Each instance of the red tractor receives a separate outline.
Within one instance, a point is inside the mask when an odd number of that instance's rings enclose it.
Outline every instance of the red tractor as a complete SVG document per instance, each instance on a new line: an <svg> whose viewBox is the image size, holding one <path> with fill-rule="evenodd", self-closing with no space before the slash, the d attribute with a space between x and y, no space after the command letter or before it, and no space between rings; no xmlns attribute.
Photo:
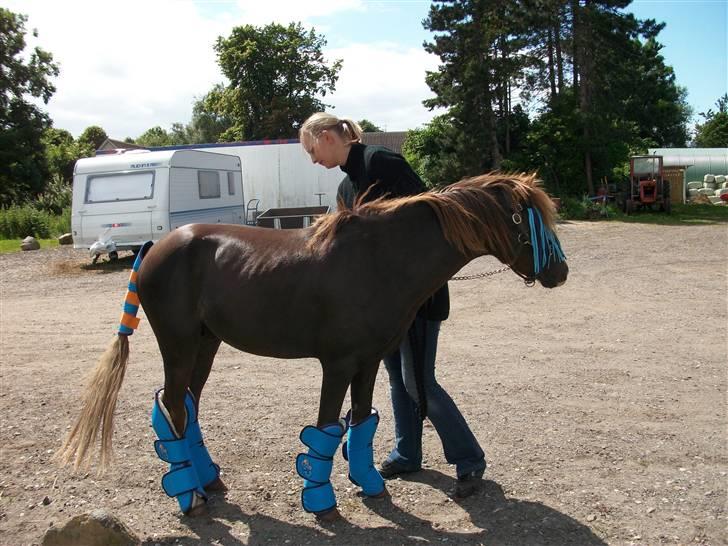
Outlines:
<svg viewBox="0 0 728 546"><path fill-rule="evenodd" d="M663 176L663 156L647 155L645 156L633 156L630 160L630 172L629 191L623 195L622 210L628 215L639 209L650 209L654 206L658 206L659 210L670 213L671 209L670 196L670 184Z"/></svg>

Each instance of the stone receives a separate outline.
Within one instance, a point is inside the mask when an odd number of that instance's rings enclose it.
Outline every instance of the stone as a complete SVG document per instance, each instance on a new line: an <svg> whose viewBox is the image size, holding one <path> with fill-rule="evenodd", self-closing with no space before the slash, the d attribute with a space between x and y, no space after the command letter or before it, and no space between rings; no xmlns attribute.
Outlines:
<svg viewBox="0 0 728 546"><path fill-rule="evenodd" d="M40 245L38 241L32 236L27 236L21 243L21 250L26 251L36 250L40 249Z"/></svg>
<svg viewBox="0 0 728 546"><path fill-rule="evenodd" d="M96 510L89 513L79 515L72 518L62 528L50 527L43 537L42 546L138 546L141 542L127 526L112 514L102 510Z"/></svg>
<svg viewBox="0 0 728 546"><path fill-rule="evenodd" d="M59 246L60 245L68 245L73 244L73 240L72 235L71 233L66 233L58 237Z"/></svg>

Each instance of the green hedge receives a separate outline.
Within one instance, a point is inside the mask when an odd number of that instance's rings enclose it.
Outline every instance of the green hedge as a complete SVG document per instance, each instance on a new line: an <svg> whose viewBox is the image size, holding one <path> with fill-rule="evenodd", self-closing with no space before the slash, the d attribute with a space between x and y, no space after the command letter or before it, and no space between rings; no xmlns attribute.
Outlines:
<svg viewBox="0 0 728 546"><path fill-rule="evenodd" d="M37 238L45 238L55 237L70 231L71 207L64 208L60 216L39 210L30 205L26 205L0 209L0 238L7 239L23 238L31 235Z"/></svg>

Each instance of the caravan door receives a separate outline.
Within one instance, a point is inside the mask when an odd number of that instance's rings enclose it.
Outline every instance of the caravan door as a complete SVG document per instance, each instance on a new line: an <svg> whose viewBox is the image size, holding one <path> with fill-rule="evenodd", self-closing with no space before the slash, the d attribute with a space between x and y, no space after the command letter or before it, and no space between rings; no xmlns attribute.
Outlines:
<svg viewBox="0 0 728 546"><path fill-rule="evenodd" d="M152 221L152 214L157 205L155 197L155 188L159 171L152 170L91 174L87 175L83 204L79 212L81 242L85 247L100 239L112 239L119 249L129 249L153 238Z"/></svg>

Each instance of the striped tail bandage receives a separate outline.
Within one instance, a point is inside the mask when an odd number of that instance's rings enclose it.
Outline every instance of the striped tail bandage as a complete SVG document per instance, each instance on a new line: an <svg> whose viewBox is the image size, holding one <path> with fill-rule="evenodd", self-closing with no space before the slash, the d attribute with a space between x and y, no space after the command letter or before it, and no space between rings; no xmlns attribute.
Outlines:
<svg viewBox="0 0 728 546"><path fill-rule="evenodd" d="M139 324L140 320L137 316L140 302L137 292L137 280L138 270L146 253L153 243L149 241L142 246L137 255L130 276L128 287L123 307L123 312L121 317L118 331L119 335L132 335Z"/></svg>

